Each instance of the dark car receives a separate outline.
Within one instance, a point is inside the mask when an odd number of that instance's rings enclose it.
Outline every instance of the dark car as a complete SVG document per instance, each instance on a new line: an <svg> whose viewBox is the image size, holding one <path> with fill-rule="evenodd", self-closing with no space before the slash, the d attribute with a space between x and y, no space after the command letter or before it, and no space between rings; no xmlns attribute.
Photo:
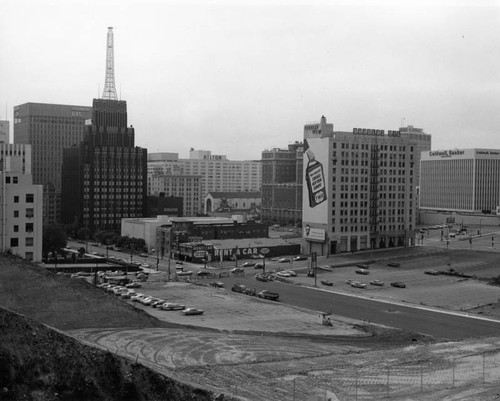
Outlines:
<svg viewBox="0 0 500 401"><path fill-rule="evenodd" d="M400 267L400 263L396 262L389 262L387 265L390 267Z"/></svg>
<svg viewBox="0 0 500 401"><path fill-rule="evenodd" d="M261 263L257 263L256 265L255 263L254 269L263 269L264 267L265 266Z"/></svg>
<svg viewBox="0 0 500 401"><path fill-rule="evenodd" d="M293 259L293 261L297 261L308 260L308 257L304 255L297 255L299 256L295 256Z"/></svg>
<svg viewBox="0 0 500 401"><path fill-rule="evenodd" d="M406 288L406 286L403 282L399 281L394 281L396 282L391 282L391 286L399 288Z"/></svg>
<svg viewBox="0 0 500 401"><path fill-rule="evenodd" d="M242 264L242 267L251 267L255 266L256 263L254 262L246 262Z"/></svg>
<svg viewBox="0 0 500 401"><path fill-rule="evenodd" d="M322 280L320 281L321 283L322 284L326 286L333 286L333 282L329 280Z"/></svg>
<svg viewBox="0 0 500 401"><path fill-rule="evenodd" d="M256 280L264 282L267 282L268 281L268 277L262 274L256 274L255 276Z"/></svg>
<svg viewBox="0 0 500 401"><path fill-rule="evenodd" d="M202 270L198 272L197 271L197 275L201 277L204 276L209 276L213 274L210 271Z"/></svg>
<svg viewBox="0 0 500 401"><path fill-rule="evenodd" d="M360 268L361 269L356 269L355 272L357 274L368 275L370 273L369 270Z"/></svg>

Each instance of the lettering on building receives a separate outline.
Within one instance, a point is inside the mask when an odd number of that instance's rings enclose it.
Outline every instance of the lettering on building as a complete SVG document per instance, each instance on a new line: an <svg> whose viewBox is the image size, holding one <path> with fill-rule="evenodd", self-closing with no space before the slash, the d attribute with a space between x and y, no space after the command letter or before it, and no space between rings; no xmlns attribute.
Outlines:
<svg viewBox="0 0 500 401"><path fill-rule="evenodd" d="M429 156L434 157L434 156L443 157L449 157L457 155L462 155L464 154L464 150L460 150L457 149L453 150L443 150L431 151L429 152Z"/></svg>

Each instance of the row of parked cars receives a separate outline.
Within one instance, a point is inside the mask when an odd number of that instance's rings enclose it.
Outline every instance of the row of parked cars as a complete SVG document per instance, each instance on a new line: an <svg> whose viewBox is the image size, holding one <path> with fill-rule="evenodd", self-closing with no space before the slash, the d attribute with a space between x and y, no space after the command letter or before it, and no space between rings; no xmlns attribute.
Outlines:
<svg viewBox="0 0 500 401"><path fill-rule="evenodd" d="M137 302L143 305L162 310L170 311L175 310L180 310L185 315L199 315L204 313L204 311L200 309L191 307L188 308L184 305L177 303L172 303L160 298L141 293L137 293L131 286L131 283L124 286L114 285L108 283L98 284L98 287L123 299L129 299L134 302Z"/></svg>

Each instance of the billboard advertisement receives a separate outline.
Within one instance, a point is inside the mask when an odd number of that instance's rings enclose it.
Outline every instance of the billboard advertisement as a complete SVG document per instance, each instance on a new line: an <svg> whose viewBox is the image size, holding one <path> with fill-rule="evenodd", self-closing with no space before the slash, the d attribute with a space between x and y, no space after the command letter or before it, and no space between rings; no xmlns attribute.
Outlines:
<svg viewBox="0 0 500 401"><path fill-rule="evenodd" d="M312 223L327 224L328 202L329 193L328 176L329 139L328 137L322 138L308 138L304 140L304 144L303 193L303 221L307 223Z"/></svg>

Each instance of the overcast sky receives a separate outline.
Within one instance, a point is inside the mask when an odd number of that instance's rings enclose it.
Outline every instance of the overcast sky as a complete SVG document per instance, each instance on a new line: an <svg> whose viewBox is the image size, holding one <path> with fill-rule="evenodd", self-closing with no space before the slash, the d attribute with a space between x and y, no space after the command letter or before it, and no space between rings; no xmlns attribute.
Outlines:
<svg viewBox="0 0 500 401"><path fill-rule="evenodd" d="M185 159L191 147L225 155L232 160L260 159L262 150L275 147L286 148L288 144L302 139L304 125L325 115L337 130L350 130L354 127L392 130L410 124L432 135L432 149L477 147L500 148L500 0L444 1L251 1L83 0L0 0L0 119L12 120L12 107L28 102L35 102L91 106L93 98L102 96L105 74L107 26L114 27L115 80L118 96L127 101L128 121L136 129L136 145L148 148L148 152L175 152Z"/></svg>

